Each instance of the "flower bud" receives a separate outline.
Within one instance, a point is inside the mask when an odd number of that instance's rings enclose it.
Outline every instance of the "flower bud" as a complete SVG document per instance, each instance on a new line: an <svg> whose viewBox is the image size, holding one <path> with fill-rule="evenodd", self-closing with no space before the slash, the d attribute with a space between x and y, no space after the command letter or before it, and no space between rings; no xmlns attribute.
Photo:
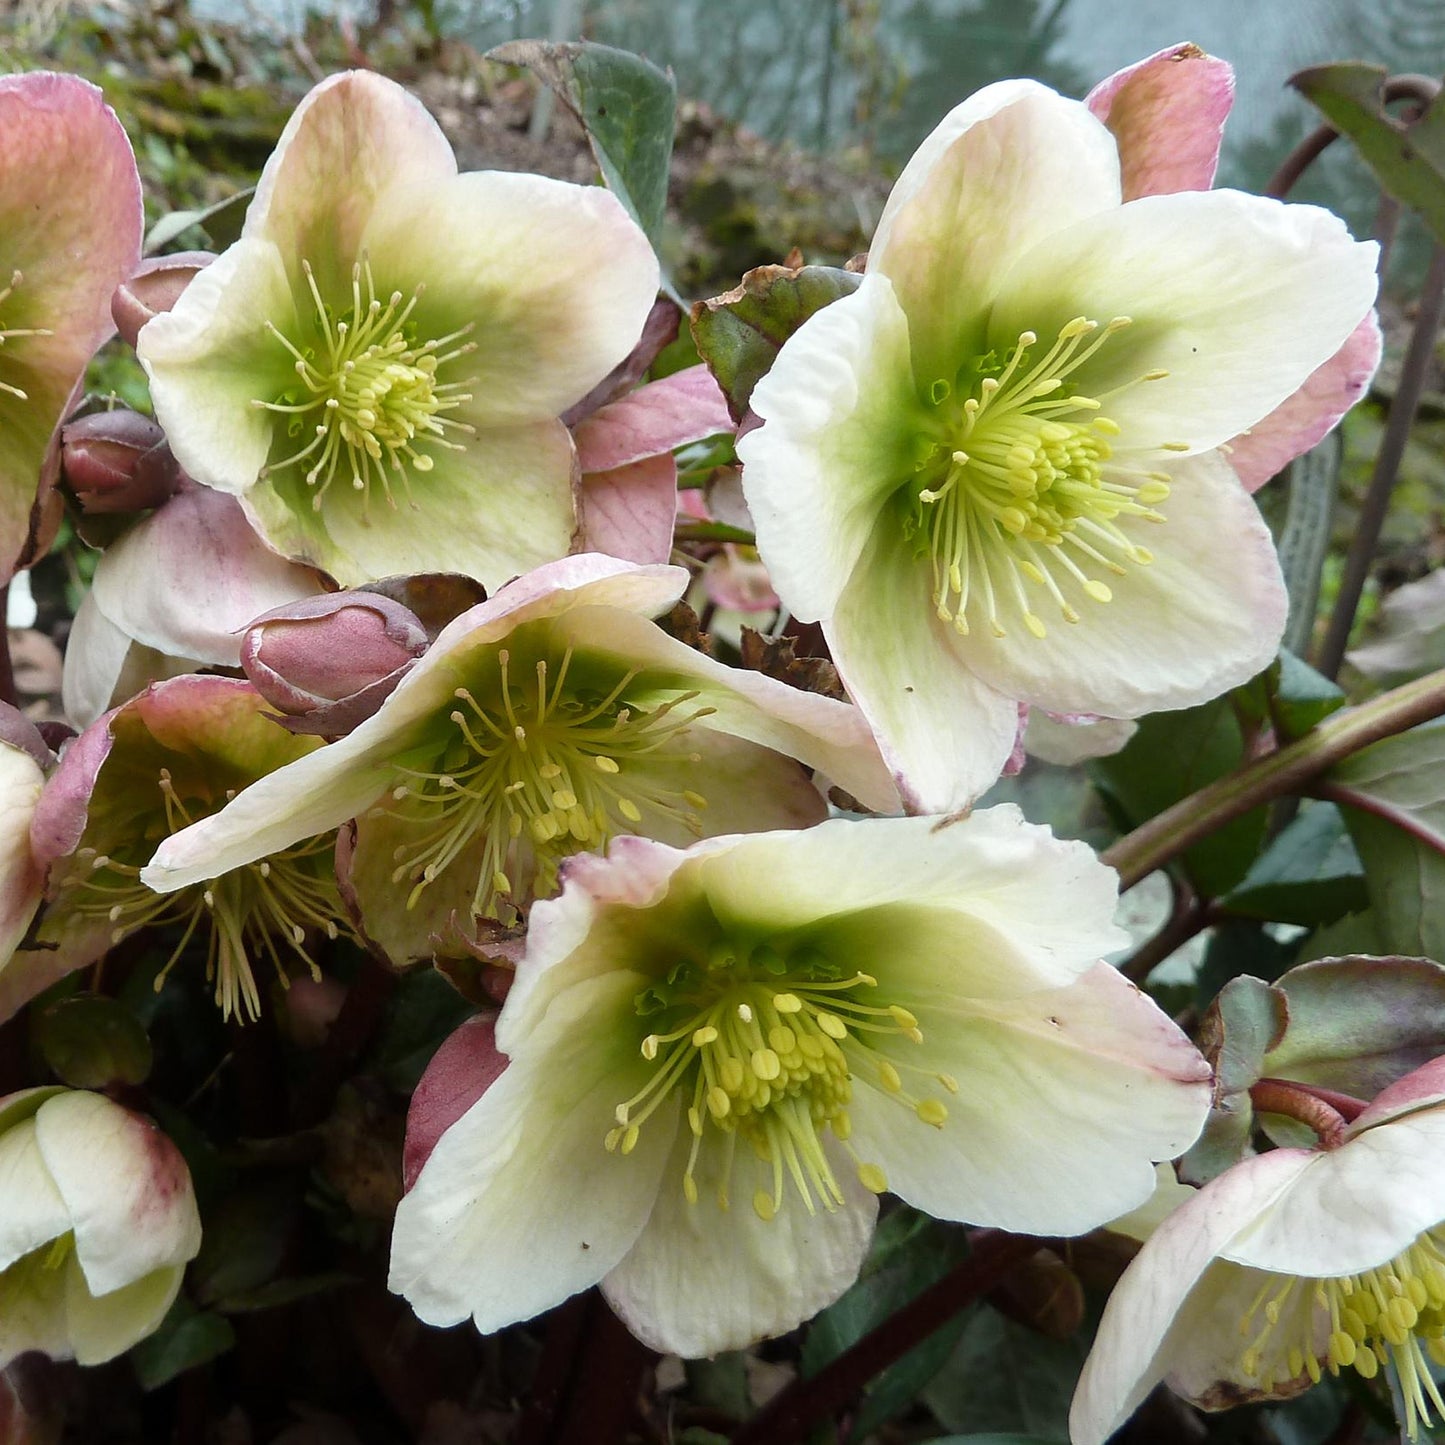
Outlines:
<svg viewBox="0 0 1445 1445"><path fill-rule="evenodd" d="M64 425L61 435L62 463L66 480L87 513L112 513L145 510L159 506L178 491L182 476L159 425L135 411L122 409L88 415Z"/></svg>
<svg viewBox="0 0 1445 1445"><path fill-rule="evenodd" d="M141 328L156 315L171 310L193 277L216 258L212 252L191 251L144 259L127 281L117 287L111 299L111 312L117 331L127 344L134 346Z"/></svg>
<svg viewBox="0 0 1445 1445"><path fill-rule="evenodd" d="M92 1365L114 1358L156 1329L178 1293L185 1264L198 1253L201 1233L190 1177L179 1151L155 1125L97 1093L41 1087L0 1099L0 1369L28 1350Z"/></svg>
<svg viewBox="0 0 1445 1445"><path fill-rule="evenodd" d="M253 686L269 703L293 719L305 719L304 731L346 732L373 713L428 644L426 631L412 611L387 597L368 592L344 592L307 598L269 612L250 625L241 644L241 665Z"/></svg>

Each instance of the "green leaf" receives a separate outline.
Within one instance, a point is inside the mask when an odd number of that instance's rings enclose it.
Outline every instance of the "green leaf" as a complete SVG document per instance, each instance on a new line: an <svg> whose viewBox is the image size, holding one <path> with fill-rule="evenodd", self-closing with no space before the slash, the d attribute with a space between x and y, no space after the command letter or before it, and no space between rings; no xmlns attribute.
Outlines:
<svg viewBox="0 0 1445 1445"><path fill-rule="evenodd" d="M1232 914L1308 926L1332 922L1347 913L1365 908L1369 900L1362 865L1339 809L1325 802L1307 803L1255 861L1245 879L1221 901Z"/></svg>
<svg viewBox="0 0 1445 1445"><path fill-rule="evenodd" d="M1275 984L1288 1001L1288 1024L1279 1042L1265 1055L1264 1073L1367 1098L1445 1051L1445 966L1421 958L1352 956L1312 961L1287 971Z"/></svg>
<svg viewBox="0 0 1445 1445"><path fill-rule="evenodd" d="M1098 786L1115 804L1129 827L1138 826L1189 794L1238 767L1244 760L1244 738L1230 698L1220 698L1195 709L1155 714L1141 720L1138 730L1123 751L1089 765ZM1257 809L1221 829L1183 854L1182 865L1186 875L1198 891L1209 898L1224 895L1244 879L1265 838L1266 813Z"/></svg>
<svg viewBox="0 0 1445 1445"><path fill-rule="evenodd" d="M59 1079L75 1088L102 1089L113 1084L139 1085L149 1076L152 1063L152 1047L143 1026L121 1003L101 995L81 994L57 1002L33 1017L32 1032L46 1063Z"/></svg>
<svg viewBox="0 0 1445 1445"><path fill-rule="evenodd" d="M275 1277L300 1226L301 1201L296 1185L284 1177L231 1190L207 1213L201 1251L190 1268L190 1287L201 1306L221 1308L222 1299L245 1295L264 1286Z"/></svg>
<svg viewBox="0 0 1445 1445"><path fill-rule="evenodd" d="M742 422L754 386L771 367L783 343L814 313L857 288L863 278L855 273L830 267L808 266L797 269L770 264L746 272L739 287L713 298L695 303L691 311L691 329L699 354L709 367L726 397L734 420Z"/></svg>
<svg viewBox="0 0 1445 1445"><path fill-rule="evenodd" d="M676 87L672 74L631 53L590 42L557 43L521 39L489 50L487 59L531 68L557 95L584 127L603 179L654 244L659 236L665 208L669 167L675 127Z"/></svg>
<svg viewBox="0 0 1445 1445"><path fill-rule="evenodd" d="M155 1333L131 1349L130 1357L141 1387L147 1391L156 1390L186 1371L209 1362L230 1350L235 1345L235 1333L230 1323L219 1315L197 1311L183 1296L179 1296Z"/></svg>
<svg viewBox="0 0 1445 1445"><path fill-rule="evenodd" d="M1294 75L1289 83L1306 96L1338 131L1351 140L1383 189L1419 214L1441 245L1445 243L1445 106L1438 97L1415 121L1405 120L1384 109L1382 86L1388 74L1384 67L1352 62L1309 68Z"/></svg>
<svg viewBox="0 0 1445 1445"><path fill-rule="evenodd" d="M923 1400L947 1429L1002 1433L1005 1439L1021 1434L1039 1445L1069 1445L1068 1410L1090 1339L1086 1330L1065 1341L1051 1340L1012 1322L987 1305L981 1305L967 1315L961 1337L947 1365L923 1392Z"/></svg>
<svg viewBox="0 0 1445 1445"><path fill-rule="evenodd" d="M1340 433L1336 431L1290 464L1287 472L1288 486L1285 519L1278 541L1278 553L1289 599L1288 621L1283 641L1288 651L1298 654L1308 649L1315 622L1323 564L1328 552L1343 451Z"/></svg>
<svg viewBox="0 0 1445 1445"><path fill-rule="evenodd" d="M1344 705L1346 699L1344 691L1290 651L1281 651L1271 675L1273 694L1272 717L1284 740L1293 740L1302 736L1326 717Z"/></svg>
<svg viewBox="0 0 1445 1445"><path fill-rule="evenodd" d="M217 250L223 250L239 238L245 216L255 189L253 185L205 208L170 213L157 221L145 238L143 255L149 257L159 254L185 231L193 226L201 227Z"/></svg>
<svg viewBox="0 0 1445 1445"><path fill-rule="evenodd" d="M1364 867L1380 949L1385 952L1445 960L1445 720L1437 720L1374 744L1346 760L1329 774L1330 796L1346 806L1346 818Z"/></svg>
<svg viewBox="0 0 1445 1445"><path fill-rule="evenodd" d="M940 1437L924 1443L924 1445L1051 1445L1050 1441L1040 1436L1032 1435L988 1433L984 1434L954 1435Z"/></svg>

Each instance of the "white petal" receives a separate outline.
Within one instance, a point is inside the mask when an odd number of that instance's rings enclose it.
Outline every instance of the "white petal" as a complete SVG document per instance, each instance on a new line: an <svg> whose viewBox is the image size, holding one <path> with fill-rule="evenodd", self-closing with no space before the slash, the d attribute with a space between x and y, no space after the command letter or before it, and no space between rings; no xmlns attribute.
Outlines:
<svg viewBox="0 0 1445 1445"><path fill-rule="evenodd" d="M638 338L658 291L659 265L645 236L609 191L528 174L484 170L385 193L367 227L364 242L379 285L409 294L420 284L426 287L414 314L419 333L439 337L472 323L478 348L457 367L472 382L473 402L464 415L492 426L515 425L555 417L583 396L628 355Z"/></svg>
<svg viewBox="0 0 1445 1445"><path fill-rule="evenodd" d="M17 1356L31 1350L37 1350L55 1359L68 1359L72 1355L66 1324L65 1293L66 1276L62 1269L44 1268L44 1257L34 1257L0 1274L0 1370Z"/></svg>
<svg viewBox="0 0 1445 1445"><path fill-rule="evenodd" d="M1105 127L1084 105L1027 82L1005 82L978 93L945 120L905 171L884 212L868 258L868 271L889 277L908 320L915 375L923 389L938 379L953 385L961 362L988 349L983 339L990 308L1014 259L1045 237L1120 202L1120 171L1115 142ZM941 135L954 129L961 111L976 117L930 164L915 188L909 174Z"/></svg>
<svg viewBox="0 0 1445 1445"><path fill-rule="evenodd" d="M617 970L573 987L557 998L525 1040L525 1048L472 1108L444 1133L396 1213L389 1288L407 1298L424 1323L451 1326L470 1315L484 1334L530 1317L594 1283L621 1259L647 1221L676 1128L676 1104L669 1100L643 1125L637 1146L627 1157L604 1149L616 1106L628 1099L653 1071L637 1051L636 1029L618 1026L632 1022L632 998L648 981L642 975Z"/></svg>
<svg viewBox="0 0 1445 1445"><path fill-rule="evenodd" d="M1357 1134L1339 1148L1315 1155L1272 1209L1239 1233L1221 1253L1237 1263L1274 1271L1304 1275L1345 1275L1382 1264L1406 1248L1420 1233L1445 1219L1445 1106L1398 1117Z"/></svg>
<svg viewBox="0 0 1445 1445"><path fill-rule="evenodd" d="M1104 963L1068 987L1006 1000L947 999L943 987L915 1007L906 993L898 1000L917 1014L924 1037L920 1046L899 1042L889 1053L900 1063L951 1075L960 1086L957 1095L919 1079L917 1089L946 1103L948 1118L940 1129L927 1125L876 1086L860 1088L853 1102L854 1140L860 1156L881 1164L895 1193L932 1215L1030 1233L1073 1235L1087 1231L1142 1203L1154 1191L1154 1161L1176 1156L1196 1138L1209 1107L1209 1071L1200 1055L1160 1009Z"/></svg>
<svg viewBox="0 0 1445 1445"><path fill-rule="evenodd" d="M0 1269L7 1268L17 1260L71 1230L71 1217L39 1150L34 1123L26 1120L9 1126L0 1137Z"/></svg>
<svg viewBox="0 0 1445 1445"><path fill-rule="evenodd" d="M76 1259L70 1259L66 1269L66 1321L71 1350L78 1363L87 1366L103 1363L120 1355L156 1330L179 1293L185 1267L178 1265L162 1267L106 1295L92 1295Z"/></svg>
<svg viewBox="0 0 1445 1445"><path fill-rule="evenodd" d="M847 1201L839 1209L808 1214L788 1181L782 1206L773 1220L763 1221L751 1204L753 1192L773 1189L771 1176L744 1146L736 1152L727 1210L717 1204L722 1148L715 1135L699 1155L697 1204L688 1204L680 1185L692 1138L685 1128L679 1134L648 1224L624 1259L601 1281L604 1295L631 1332L651 1348L692 1359L738 1348L791 1330L837 1298L856 1279L873 1230L878 1200L855 1181L852 1163L837 1149L832 1164Z"/></svg>
<svg viewBox="0 0 1445 1445"><path fill-rule="evenodd" d="M252 401L273 398L295 380L289 355L264 327L268 320L287 336L296 334L295 311L281 253L267 241L243 239L197 273L171 311L157 315L142 328L136 351L147 373L156 416L178 461L198 483L238 495L252 487L267 459L273 436L273 415Z"/></svg>
<svg viewBox="0 0 1445 1445"><path fill-rule="evenodd" d="M1107 575L1113 601L1097 603L1076 586L1065 591L1082 617L1075 625L1047 616L1046 638L1031 636L1015 599L1003 599L998 613L1007 637L985 636L981 627L955 642L956 651L977 674L1005 694L1057 713L1095 713L1121 718L1195 705L1251 678L1275 656L1289 604L1270 534L1252 500L1218 453L1180 460L1169 466L1173 490L1161 507L1165 523L1131 525L1127 534L1154 554L1151 565L1127 564L1125 576Z"/></svg>
<svg viewBox="0 0 1445 1445"><path fill-rule="evenodd" d="M1082 315L1103 324L1116 317L1131 317L1133 324L1111 338L1071 378L1085 395L1096 396L1159 368L1169 373L1164 379L1142 382L1105 402L1103 414L1120 424L1119 450L1149 453L1172 442L1205 452L1249 428L1301 387L1314 370L1336 353L1374 303L1376 245L1354 242L1341 220L1329 212L1225 190L1144 197L1050 235L1021 257L1005 279L989 325L989 342L998 349L1012 346L1023 330L1033 330L1046 346L1068 321Z"/></svg>
<svg viewBox="0 0 1445 1445"><path fill-rule="evenodd" d="M25 934L39 904L44 878L31 849L30 826L45 778L37 761L21 748L0 743L0 980L12 955ZM0 999L4 998L5 986L0 981ZM0 1020L7 1016L0 1010Z"/></svg>
<svg viewBox="0 0 1445 1445"><path fill-rule="evenodd" d="M1206 1314L1220 1289L1211 1285L1213 1264L1221 1248L1249 1221L1270 1208L1312 1156L1302 1150L1278 1150L1248 1160L1218 1177L1166 1219L1141 1250L1112 1293L1078 1386L1069 1420L1073 1445L1103 1445L1159 1380L1181 1368L1189 1371L1188 1356L1199 1353L1214 1361L1220 1344L1195 1328L1186 1306L1196 1287L1203 1292ZM1237 1313L1230 1323L1237 1349L1242 1350Z"/></svg>
<svg viewBox="0 0 1445 1445"><path fill-rule="evenodd" d="M940 621L932 597L928 559L915 557L888 518L867 548L823 629L842 679L869 723L910 812L945 813L964 808L995 782L1012 754L1018 731L1018 710L1013 696L971 670L953 627Z"/></svg>
<svg viewBox="0 0 1445 1445"><path fill-rule="evenodd" d="M766 423L738 439L737 452L744 464L742 486L756 527L757 545L777 592L796 617L811 621L830 615L888 499L910 472L913 442L924 418L913 388L907 323L886 277L868 275L857 291L815 313L787 342L770 371L755 387L749 405Z"/></svg>
<svg viewBox="0 0 1445 1445"><path fill-rule="evenodd" d="M160 1268L182 1264L195 1256L200 1246L200 1224L188 1171L179 1151L156 1126L96 1093L69 1091L46 1101L36 1116L36 1138L44 1160L69 1213L75 1234L76 1255L92 1293L107 1294Z"/></svg>

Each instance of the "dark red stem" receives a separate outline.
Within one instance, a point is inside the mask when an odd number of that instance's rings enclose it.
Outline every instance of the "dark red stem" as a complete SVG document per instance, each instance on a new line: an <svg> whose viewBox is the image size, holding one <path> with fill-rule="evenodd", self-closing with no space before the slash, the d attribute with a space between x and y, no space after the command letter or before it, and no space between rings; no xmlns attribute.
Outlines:
<svg viewBox="0 0 1445 1445"><path fill-rule="evenodd" d="M1334 1148L1343 1142L1348 1121L1345 1115L1317 1092L1286 1080L1264 1078L1255 1083L1249 1091L1251 1101L1256 1111L1282 1115L1304 1124L1315 1132L1322 1148Z"/></svg>

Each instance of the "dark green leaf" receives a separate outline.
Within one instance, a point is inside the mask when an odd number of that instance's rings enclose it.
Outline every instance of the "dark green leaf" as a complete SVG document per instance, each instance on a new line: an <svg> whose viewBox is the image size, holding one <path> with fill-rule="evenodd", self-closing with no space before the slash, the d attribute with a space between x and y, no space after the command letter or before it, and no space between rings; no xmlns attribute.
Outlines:
<svg viewBox="0 0 1445 1445"><path fill-rule="evenodd" d="M133 1348L130 1355L138 1379L143 1389L150 1391L159 1388L186 1371L211 1361L232 1348L235 1343L234 1330L228 1321L216 1314L199 1312L183 1296L178 1298L156 1332Z"/></svg>
<svg viewBox="0 0 1445 1445"><path fill-rule="evenodd" d="M953 1435L940 1437L924 1443L924 1445L1051 1445L1050 1441L1041 1436L1031 1435L989 1433L985 1434Z"/></svg>
<svg viewBox="0 0 1445 1445"><path fill-rule="evenodd" d="M1226 697L1194 709L1155 714L1141 720L1138 731L1120 753L1091 763L1091 773L1102 790L1113 800L1129 826L1137 826L1199 788L1233 770L1244 760L1244 740L1235 711ZM1266 815L1261 808L1231 823L1186 852L1182 861L1185 874L1203 895L1214 897L1227 893L1245 877L1265 837Z"/></svg>
<svg viewBox="0 0 1445 1445"><path fill-rule="evenodd" d="M488 59L530 68L552 89L583 125L604 180L655 244L665 209L668 175L675 126L676 88L674 77L637 55L590 42L554 43L520 39L488 51Z"/></svg>
<svg viewBox="0 0 1445 1445"><path fill-rule="evenodd" d="M1277 671L1273 675L1273 719L1284 740L1293 740L1302 736L1326 717L1344 705L1346 695L1334 682L1317 672L1292 652L1282 651L1277 661Z"/></svg>
<svg viewBox="0 0 1445 1445"><path fill-rule="evenodd" d="M411 1093L441 1042L476 1010L441 974L433 970L416 970L401 976L393 997L387 1020L377 1047L375 1061L389 1087L403 1094Z"/></svg>
<svg viewBox="0 0 1445 1445"><path fill-rule="evenodd" d="M1399 201L1417 211L1440 243L1445 245L1445 107L1438 98L1417 119L1408 122L1385 110L1381 89L1387 73L1384 67L1349 62L1310 68L1293 76L1290 83L1310 100L1336 129L1351 140L1382 187Z"/></svg>
<svg viewBox="0 0 1445 1445"><path fill-rule="evenodd" d="M1339 810L1329 803L1309 803L1276 837L1254 863L1243 881L1222 900L1231 913L1306 926L1319 926L1368 905L1363 868Z"/></svg>
<svg viewBox="0 0 1445 1445"><path fill-rule="evenodd" d="M1044 1445L1068 1445L1068 1409L1089 1343L1086 1331L1065 1342L1048 1339L1010 1321L985 1304L967 1314L963 1333L948 1363L923 1392L923 1399L946 1429L1022 1434Z"/></svg>
<svg viewBox="0 0 1445 1445"><path fill-rule="evenodd" d="M808 266L795 270L778 264L749 270L738 287L715 298L695 303L691 313L691 327L696 346L725 394L734 419L742 422L754 385L770 369L783 343L814 313L857 288L862 276L836 268Z"/></svg>
<svg viewBox="0 0 1445 1445"><path fill-rule="evenodd" d="M214 1304L218 1311L227 1314L252 1313L274 1308L357 1284L358 1276L338 1271L332 1271L314 1275L289 1277L272 1281L255 1289L218 1299Z"/></svg>
<svg viewBox="0 0 1445 1445"><path fill-rule="evenodd" d="M190 1282L197 1301L205 1307L219 1307L222 1298L249 1293L269 1282L279 1269L299 1223L301 1201L296 1186L286 1179L274 1179L232 1190L206 1216L202 1250L191 1267Z"/></svg>
<svg viewBox="0 0 1445 1445"><path fill-rule="evenodd" d="M1288 474L1287 509L1277 548L1289 598L1288 621L1283 641L1286 648L1297 655L1308 648L1316 617L1321 573L1328 550L1343 449L1338 430L1289 465Z"/></svg>
<svg viewBox="0 0 1445 1445"><path fill-rule="evenodd" d="M141 1024L121 1003L101 995L80 994L57 1002L33 1017L32 1032L48 1067L64 1082L76 1088L101 1089L113 1084L139 1085L149 1075L152 1063L151 1044Z"/></svg>
<svg viewBox="0 0 1445 1445"><path fill-rule="evenodd" d="M1357 956L1313 961L1287 971L1275 985L1288 999L1289 1024L1277 1045L1265 1056L1264 1073L1369 1099L1389 1084L1445 1051L1445 967L1425 959Z"/></svg>

